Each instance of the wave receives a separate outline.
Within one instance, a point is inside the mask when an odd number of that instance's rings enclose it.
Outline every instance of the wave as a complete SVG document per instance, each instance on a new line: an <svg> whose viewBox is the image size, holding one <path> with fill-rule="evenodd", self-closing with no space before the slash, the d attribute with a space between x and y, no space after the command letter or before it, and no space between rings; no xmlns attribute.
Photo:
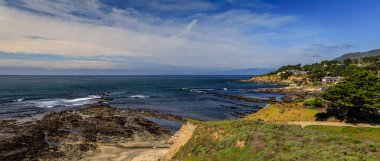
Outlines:
<svg viewBox="0 0 380 161"><path fill-rule="evenodd" d="M36 100L31 103L37 107L44 108L50 108L62 106L64 107L79 106L89 104L97 103L101 96L97 95L90 95L86 97L77 98L73 99L52 99Z"/></svg>
<svg viewBox="0 0 380 161"><path fill-rule="evenodd" d="M179 89L182 90L195 93L206 93L212 91L214 91L214 89L206 88L183 88Z"/></svg>
<svg viewBox="0 0 380 161"><path fill-rule="evenodd" d="M132 98L149 98L151 96L141 95L133 95L128 97Z"/></svg>
<svg viewBox="0 0 380 161"><path fill-rule="evenodd" d="M21 98L13 100L13 102L20 102L24 101L24 98Z"/></svg>
<svg viewBox="0 0 380 161"><path fill-rule="evenodd" d="M99 99L103 97L96 95L89 95L88 97L80 98L73 99L69 100L62 100L63 102L72 103L85 101L95 99Z"/></svg>

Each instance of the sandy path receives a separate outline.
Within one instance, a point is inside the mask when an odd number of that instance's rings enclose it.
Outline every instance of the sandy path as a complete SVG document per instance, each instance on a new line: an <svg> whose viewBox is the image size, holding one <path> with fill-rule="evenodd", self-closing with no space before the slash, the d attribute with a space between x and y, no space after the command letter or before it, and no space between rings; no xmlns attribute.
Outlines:
<svg viewBox="0 0 380 161"><path fill-rule="evenodd" d="M139 143L119 144L105 145L99 144L97 149L93 152L85 154L83 161L91 161L95 160L108 161L158 161L164 154L168 152L169 148L169 145L159 143L145 142L141 142Z"/></svg>
<svg viewBox="0 0 380 161"><path fill-rule="evenodd" d="M286 122L286 124L301 125L301 127L303 127L311 125L315 125L330 126L342 126L359 127L365 127L376 128L380 128L380 125L363 124L352 124L340 122L322 122L314 121L295 121L291 122Z"/></svg>
<svg viewBox="0 0 380 161"><path fill-rule="evenodd" d="M95 160L108 161L151 161L166 160L170 160L180 148L182 146L187 143L187 142L192 136L197 126L191 123L186 123L188 124L183 124L181 128L177 134L173 139L173 143L169 149L169 144L164 144L161 142L140 142L136 143L114 144L99 144L96 150L92 152L87 152L83 157L82 161L91 161Z"/></svg>

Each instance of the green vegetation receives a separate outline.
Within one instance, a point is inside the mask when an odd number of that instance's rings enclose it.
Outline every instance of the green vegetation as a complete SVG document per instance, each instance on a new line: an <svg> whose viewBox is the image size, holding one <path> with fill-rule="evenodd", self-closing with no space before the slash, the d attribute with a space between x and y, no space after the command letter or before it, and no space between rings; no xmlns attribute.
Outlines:
<svg viewBox="0 0 380 161"><path fill-rule="evenodd" d="M348 77L347 80L334 86L330 89L322 94L323 99L328 100L330 108L337 117L345 119L361 120L370 121L379 121L378 113L380 110L380 79L372 71L364 70L357 70L352 72L352 76Z"/></svg>
<svg viewBox="0 0 380 161"><path fill-rule="evenodd" d="M357 139L374 141L380 143L380 128L359 127L347 127L327 126L321 126L313 125L311 126L306 126L307 129L311 129L327 133L332 134L336 134L345 136L352 137Z"/></svg>
<svg viewBox="0 0 380 161"><path fill-rule="evenodd" d="M283 66L276 71L269 74L267 77L274 75L280 76L282 82L287 82L288 84L301 86L305 87L323 85L326 87L331 85L331 89L324 92L316 98L311 98L304 101L305 107L314 108L329 107L325 116L334 116L338 119L355 122L365 122L380 123L380 56L374 56L370 57L363 57L351 59L324 61L317 63L301 66L301 64ZM331 79L330 82L334 81L335 82L327 85L322 83L321 79L326 76L339 77L341 78ZM335 83L337 80L339 83Z"/></svg>
<svg viewBox="0 0 380 161"><path fill-rule="evenodd" d="M280 74L280 76L282 80L287 79L292 75L292 73L288 71L285 72Z"/></svg>
<svg viewBox="0 0 380 161"><path fill-rule="evenodd" d="M380 56L371 56L373 57L368 57L353 59L346 59L341 61L335 60L330 61L326 60L319 63L317 63L301 66L301 64L293 65L282 66L277 70L273 72L268 73L267 75L274 75L280 73L282 79L286 79L292 75L291 70L305 71L308 72L307 77L313 81L320 81L324 77L328 76L337 77L337 76L348 77L352 75L351 71L362 69L370 70L376 72L380 70Z"/></svg>
<svg viewBox="0 0 380 161"><path fill-rule="evenodd" d="M380 145L378 142L364 141L350 137L320 132L310 129L306 129L293 125L282 125L266 123L262 121L234 120L228 121L206 122L197 122L198 126L194 133L193 137L178 151L174 159L199 161L208 160L231 160L229 161L246 160L377 160L380 156Z"/></svg>
<svg viewBox="0 0 380 161"><path fill-rule="evenodd" d="M304 106L308 107L309 108L315 109L316 108L322 108L324 104L324 101L319 97L315 97L317 98L309 98L307 99L303 102Z"/></svg>

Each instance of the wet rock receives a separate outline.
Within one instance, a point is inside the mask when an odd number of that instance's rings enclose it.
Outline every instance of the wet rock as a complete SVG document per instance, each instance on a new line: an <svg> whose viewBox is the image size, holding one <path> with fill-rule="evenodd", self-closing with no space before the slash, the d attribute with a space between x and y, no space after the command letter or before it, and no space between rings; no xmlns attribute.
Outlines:
<svg viewBox="0 0 380 161"><path fill-rule="evenodd" d="M138 141L155 141L169 138L171 133L168 129L161 127L157 124L143 117L163 118L171 120L182 121L180 117L168 114L161 114L150 111L135 110L129 109L118 109L103 105L95 105L73 111L64 111L57 113L52 113L45 116L42 119L35 122L25 122L21 123L14 120L0 121L0 160L77 160L81 158L83 153L88 151L92 151L96 149L98 143L118 143Z"/></svg>
<svg viewBox="0 0 380 161"><path fill-rule="evenodd" d="M298 88L259 88L252 91L261 92L280 93L289 95L287 96L289 97L284 97L281 99L285 102L290 102L293 100L297 100L295 99L314 97L321 93L321 90L316 88L317 89L312 89L300 87Z"/></svg>

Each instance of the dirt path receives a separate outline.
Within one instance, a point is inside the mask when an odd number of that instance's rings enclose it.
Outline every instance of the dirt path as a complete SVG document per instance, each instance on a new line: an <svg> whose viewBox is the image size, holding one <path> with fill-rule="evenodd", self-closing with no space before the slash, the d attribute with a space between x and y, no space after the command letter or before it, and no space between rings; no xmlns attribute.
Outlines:
<svg viewBox="0 0 380 161"><path fill-rule="evenodd" d="M365 127L376 128L380 128L380 125L361 124L352 124L340 122L329 122L307 121L295 121L291 122L286 122L286 124L301 125L301 127L303 127L311 125L315 125L330 126L342 126L359 127Z"/></svg>
<svg viewBox="0 0 380 161"><path fill-rule="evenodd" d="M183 124L181 128L177 134L171 139L172 145L160 142L140 142L136 143L114 144L98 144L97 150L90 152L86 153L81 161L90 161L94 160L111 161L151 161L166 160L170 160L180 148L182 146L191 138L197 126L191 123L186 123L188 124Z"/></svg>
<svg viewBox="0 0 380 161"><path fill-rule="evenodd" d="M83 161L101 160L104 161L158 161L169 149L169 145L158 142L142 142L138 143L116 144L106 145L108 144L99 144L97 149L93 152L87 153L82 160Z"/></svg>

